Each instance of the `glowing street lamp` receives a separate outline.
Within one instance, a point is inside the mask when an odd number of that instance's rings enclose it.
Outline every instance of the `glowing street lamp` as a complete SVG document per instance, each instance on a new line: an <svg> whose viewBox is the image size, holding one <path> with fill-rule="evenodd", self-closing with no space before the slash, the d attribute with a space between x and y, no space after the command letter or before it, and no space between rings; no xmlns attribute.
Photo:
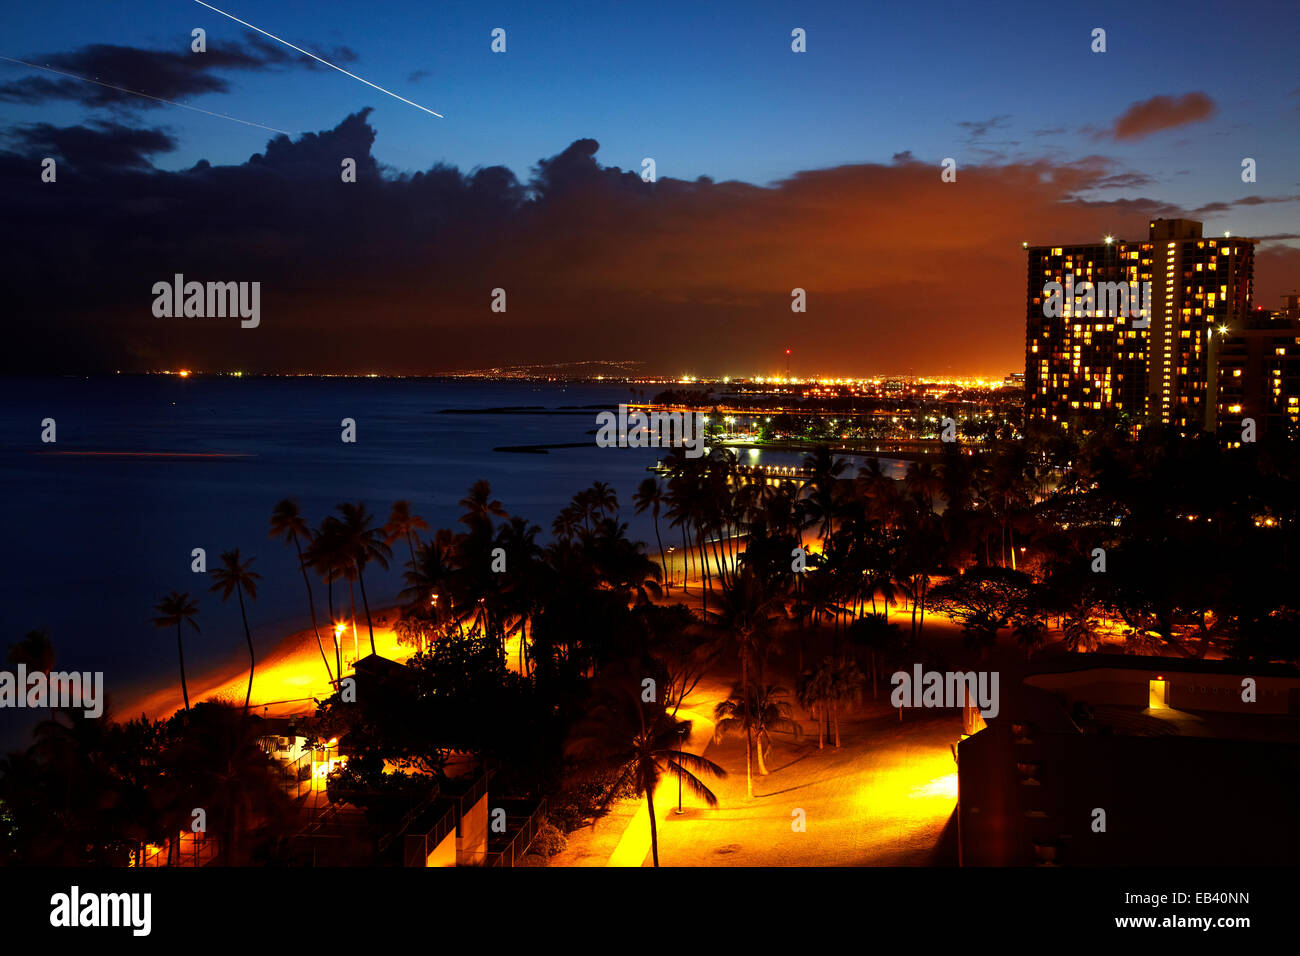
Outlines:
<svg viewBox="0 0 1300 956"><path fill-rule="evenodd" d="M682 806L682 777L680 772L677 774L679 787L678 800L678 806L675 812L679 815L683 813ZM683 726L678 728L679 736L679 752L684 749L685 731L685 727Z"/></svg>

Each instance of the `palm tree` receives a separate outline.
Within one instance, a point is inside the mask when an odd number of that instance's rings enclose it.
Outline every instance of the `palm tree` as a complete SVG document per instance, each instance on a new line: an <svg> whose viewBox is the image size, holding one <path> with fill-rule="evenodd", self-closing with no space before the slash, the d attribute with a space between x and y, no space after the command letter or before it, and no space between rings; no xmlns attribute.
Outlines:
<svg viewBox="0 0 1300 956"><path fill-rule="evenodd" d="M717 797L697 775L706 774L723 779L726 770L704 757L682 750L680 744L689 734L692 722L680 720L669 714L662 700L649 703L642 702L639 682L632 684L621 681L617 691L596 707L576 730L568 748L570 755L578 757L597 757L614 771L615 780L607 792L606 805L630 783L637 794L646 798L650 826L653 866L659 867L654 793L664 773L675 775L689 791L712 808L718 805Z"/></svg>
<svg viewBox="0 0 1300 956"><path fill-rule="evenodd" d="M346 550L353 562L363 598L363 606L367 619L371 653L377 654L374 637L373 627L364 580L364 568L371 560L386 569L392 553L390 547L382 539L383 531L373 525L374 516L367 511L363 503L354 504L347 503L339 504L338 509L342 516L341 528Z"/></svg>
<svg viewBox="0 0 1300 956"><path fill-rule="evenodd" d="M286 767L259 747L259 721L248 718L231 705L205 701L195 706L191 719L162 757L167 777L176 783L174 803L179 804L182 817L188 818L190 807L203 806L218 837L226 866L245 864L244 840L259 820L273 833L289 824L294 812L284 788Z"/></svg>
<svg viewBox="0 0 1300 956"><path fill-rule="evenodd" d="M45 674L47 678L55 665L55 652L47 632L42 629L28 631L24 639L11 646L8 655L9 663L15 665L24 664L29 672L40 672ZM54 712L54 697L51 693L50 702L51 720Z"/></svg>
<svg viewBox="0 0 1300 956"><path fill-rule="evenodd" d="M307 541L309 548L312 542L312 533L305 520L300 514L297 502L291 499L284 499L276 505L270 518L269 537L273 539L281 538L294 545L297 553L299 566L308 595L310 612L314 632L322 659L327 671L327 678L332 685L334 680L319 632L312 591L301 541Z"/></svg>
<svg viewBox="0 0 1300 956"><path fill-rule="evenodd" d="M943 490L943 477L927 460L910 463L903 480L904 486L914 499L928 511L933 511L935 497Z"/></svg>
<svg viewBox="0 0 1300 956"><path fill-rule="evenodd" d="M418 539L418 530L427 530L429 526L422 516L411 513L409 501L399 500L393 504L389 519L383 530L386 536L386 543L390 546L401 537L406 539L411 556L411 562L415 563L415 552Z"/></svg>
<svg viewBox="0 0 1300 956"><path fill-rule="evenodd" d="M837 659L826 657L819 670L825 673L821 682L826 692L826 701L829 705L834 732L835 748L839 749L841 745L838 716L838 712L841 704L859 701L865 679L856 662L851 658L846 657Z"/></svg>
<svg viewBox="0 0 1300 956"><path fill-rule="evenodd" d="M824 551L828 548L839 509L841 494L839 478L849 466L848 460L832 457L828 446L820 445L804 458L804 466L811 474L805 485L808 495L805 499L812 522L820 526Z"/></svg>
<svg viewBox="0 0 1300 956"><path fill-rule="evenodd" d="M331 631L336 653L336 673L341 679L343 668L341 645L339 638L342 625L337 616L333 598L333 583L353 567L350 557L346 552L346 543L343 536L340 521L329 515L322 522L320 527L312 536L305 558L306 563L313 568L327 585L327 604L330 617Z"/></svg>
<svg viewBox="0 0 1300 956"><path fill-rule="evenodd" d="M1064 646L1067 651L1093 652L1100 644L1100 638L1092 617L1093 607L1091 599L1084 595L1071 605L1065 613L1063 632Z"/></svg>
<svg viewBox="0 0 1300 956"><path fill-rule="evenodd" d="M800 676L796 691L796 698L800 706L807 710L817 720L818 732L818 750L824 749L825 730L826 726L828 690L825 685L824 672L820 668L816 671L804 671Z"/></svg>
<svg viewBox="0 0 1300 956"><path fill-rule="evenodd" d="M472 532L485 529L490 532L492 518L508 518L509 516L500 501L492 499L490 484L487 480L480 479L471 486L465 498L460 500L459 506L465 509L465 514L458 520L470 527Z"/></svg>
<svg viewBox="0 0 1300 956"><path fill-rule="evenodd" d="M241 564L239 548L221 554L222 567L213 570L214 584L210 587L211 591L221 591L223 603L233 593L237 594L243 622L250 659L250 670L244 710L246 714L251 700L251 690L253 683L255 663L255 654L247 619L243 593L247 592L250 600L256 600L256 581L260 579L260 575L250 571L249 567L255 559L251 558Z"/></svg>
<svg viewBox="0 0 1300 956"><path fill-rule="evenodd" d="M767 775L765 756L772 751L771 732L790 732L798 739L802 730L801 725L793 719L789 704L784 700L785 690L780 686L759 684L750 687L747 700L742 685L734 686L729 698L718 703L715 708L715 740L720 740L730 732L744 730L748 741L751 737L756 744L759 775Z"/></svg>
<svg viewBox="0 0 1300 956"><path fill-rule="evenodd" d="M1035 616L1022 616L1015 621L1012 632L1017 642L1026 650L1026 661L1030 659L1033 651L1044 643L1047 637L1047 626Z"/></svg>
<svg viewBox="0 0 1300 956"><path fill-rule="evenodd" d="M851 624L849 630L850 636L854 643L869 649L871 656L871 666L873 690L873 697L878 697L878 679L882 660L892 659L902 647L904 641L898 623L888 621L887 616L877 613L870 613L862 616Z"/></svg>
<svg viewBox="0 0 1300 956"><path fill-rule="evenodd" d="M671 577L665 563L665 553L662 543L658 522L661 508L664 502L663 490L658 480L654 478L646 478L640 484L634 496L636 514L643 514L647 509L651 510L654 524L656 539L659 549L660 560L668 590L671 590Z"/></svg>
<svg viewBox="0 0 1300 956"><path fill-rule="evenodd" d="M191 600L188 593L180 593L173 591L158 602L153 609L160 615L153 619L154 626L161 628L175 626L177 630L177 643L184 708L188 712L190 707L185 673L181 623L188 621L198 634L199 628L194 618L198 611L197 603Z"/></svg>
<svg viewBox="0 0 1300 956"><path fill-rule="evenodd" d="M729 587L723 589L721 607L705 614L721 629L723 641L732 644L737 650L742 665L742 706L748 707L750 702L750 666L759 664L763 641L771 624L776 616L776 599L762 590L761 582L751 565L746 564ZM753 749L752 732L752 721L745 719L746 739L747 795L753 797L753 777L751 759Z"/></svg>

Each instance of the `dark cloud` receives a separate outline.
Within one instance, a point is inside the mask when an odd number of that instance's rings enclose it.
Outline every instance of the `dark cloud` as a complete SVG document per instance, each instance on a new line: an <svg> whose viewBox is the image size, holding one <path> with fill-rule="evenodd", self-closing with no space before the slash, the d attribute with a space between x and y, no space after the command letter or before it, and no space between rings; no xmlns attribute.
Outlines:
<svg viewBox="0 0 1300 956"><path fill-rule="evenodd" d="M465 171L441 164L416 173L388 173L372 154L375 133L364 111L319 134L275 138L243 164L164 171L141 165L156 131L92 129L124 140L117 162L61 171L57 185L40 183L38 146L72 134L49 129L23 131L0 156L0 257L9 336L3 362L11 369L68 371L184 367L207 369L422 372L620 356L636 357L654 371L732 374L784 368L784 349L796 335L805 369L841 374L952 367L993 374L1023 366L1023 242L1071 242L1111 233L1140 238L1151 216L1183 214L1179 208L1139 197L1110 202L1086 197L1126 173L1105 157L962 165L959 188L940 180L939 163L900 153L890 162L805 171L770 185L663 178L647 184L638 171L600 165L598 141L585 138L538 162L526 182L499 165ZM154 318L152 285L179 273L197 281L261 281L262 324L253 331L223 320ZM810 311L791 320L790 293L806 288ZM356 159L358 182L341 182L341 160ZM490 311L494 288L507 290L507 313ZM1261 303L1273 291L1260 268Z"/></svg>
<svg viewBox="0 0 1300 956"><path fill-rule="evenodd" d="M1133 188L1152 184L1155 180L1147 174L1135 172L1125 172L1105 177L1097 182L1094 187L1098 189L1127 188Z"/></svg>
<svg viewBox="0 0 1300 956"><path fill-rule="evenodd" d="M229 85L219 72L234 70L254 71L302 66L312 69L325 69L314 60L253 34L244 42L209 39L207 52L153 50L110 44L91 44L72 52L33 55L23 58L29 63L85 78L81 79L49 73L27 76L0 85L0 100L33 103L56 99L72 100L88 107L147 108L163 105L146 98L133 97L99 84L107 84L165 99L175 100L204 94L229 92ZM319 54L336 62L354 62L357 54L344 45ZM14 64L2 64L13 69L30 69Z"/></svg>
<svg viewBox="0 0 1300 956"><path fill-rule="evenodd" d="M1227 211L1235 207L1247 207L1272 204L1296 202L1300 202L1300 195L1270 197L1248 196L1235 200L1209 203L1192 210L1193 214L1202 215Z"/></svg>
<svg viewBox="0 0 1300 956"><path fill-rule="evenodd" d="M960 121L957 125L967 130L970 134L970 141L981 139L993 130L1006 127L1006 121L1011 117L1008 115L999 115L983 121Z"/></svg>
<svg viewBox="0 0 1300 956"><path fill-rule="evenodd" d="M115 122L93 122L87 126L57 127L47 123L32 124L18 127L8 133L8 137L15 147L27 154L48 156L66 162L78 171L151 167L150 157L175 150L177 144L173 138L161 130L129 127Z"/></svg>
<svg viewBox="0 0 1300 956"><path fill-rule="evenodd" d="M1116 140L1140 139L1163 130L1174 128L1207 119L1215 112L1215 102L1203 92L1190 92L1180 97L1160 95L1132 104L1115 122L1108 134Z"/></svg>

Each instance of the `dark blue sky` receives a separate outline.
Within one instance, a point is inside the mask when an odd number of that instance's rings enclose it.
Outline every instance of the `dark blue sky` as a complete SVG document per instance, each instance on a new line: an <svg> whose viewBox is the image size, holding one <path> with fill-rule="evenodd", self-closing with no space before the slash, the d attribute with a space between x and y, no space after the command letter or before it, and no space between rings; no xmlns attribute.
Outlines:
<svg viewBox="0 0 1300 956"><path fill-rule="evenodd" d="M309 50L345 45L359 55L350 70L447 116L440 121L334 72L294 69L229 74L232 92L193 99L194 104L297 133L332 128L346 115L370 105L380 161L403 170L425 169L441 159L464 168L502 163L520 173L579 137L599 139L603 164L638 169L643 156L654 156L661 176L769 182L803 169L888 159L903 150L930 161L953 155L962 165L1002 157L1073 157L1100 152L1158 179L1163 200L1195 206L1233 194L1242 156L1259 159L1261 190L1294 190L1300 175L1300 108L1296 2L1253 2L1240 11L1223 2L1045 4L1040 2L970 3L545 3L219 0L215 5ZM192 27L207 29L210 49L248 37L246 28L187 0L115 3L16 4L7 13L2 53L20 58L103 42L186 52ZM182 146L158 165L180 169L203 157L216 164L240 162L264 146L265 132L166 107L149 115L174 131ZM1202 90L1218 104L1218 114L1208 122L1130 143L1097 141L1089 131L1106 128L1135 100ZM73 105L2 106L9 121L73 121L85 114ZM1255 232L1278 232L1295 206L1261 214ZM808 53L792 54L789 33L797 25L808 33ZM1089 52L1090 30L1106 28L1108 52ZM490 30L507 29L507 53L490 53ZM31 72L0 63L0 80ZM986 133L962 124L991 122Z"/></svg>
<svg viewBox="0 0 1300 956"><path fill-rule="evenodd" d="M957 193L918 193L917 221L904 221L905 205L871 228L902 229L915 238L924 229L969 230L972 249L986 236L1011 250L1004 267L1013 276L1019 241L1090 239L1103 230L1137 238L1148 215L1185 213L1205 220L1207 233L1276 237L1260 246L1288 265L1264 270L1270 307L1279 288L1294 286L1300 243L1300 92L1296 47L1300 14L1296 2L1098 2L1071 6L1037 3L519 3L218 0L214 5L309 50L339 55L354 73L446 115L440 120L278 46L282 61L216 70L201 58L250 50L251 31L189 0L18 5L8 12L0 54L23 59L79 53L95 43L182 55L179 72L201 63L224 90L182 96L194 105L300 134L331 129L368 106L375 161L392 172L414 172L444 161L463 170L504 164L526 182L534 165L583 137L599 141L598 164L640 171L642 157L654 157L659 178L774 184L811 170L915 161L921 169L953 156L962 171L987 170L989 177L976 212L944 204ZM158 170L186 170L202 159L221 167L246 163L274 134L215 118L128 98L115 105L0 95L0 141L42 122L59 128L105 120L164 131L171 139L150 157ZM1042 181L1080 161L1092 166L1055 200L1074 204L1055 222L1050 197L1039 194L1033 213L1020 208L1017 175ZM911 197L887 176L875 176L835 228L850 236L872 197ZM0 61L0 88L35 77L58 78ZM209 54L189 54L190 30L206 28ZM1130 135L1115 136L1119 118L1156 97L1168 97L1130 115ZM1258 161L1258 182L1240 181L1242 157ZM491 53L491 30L507 30L507 53ZM1106 29L1107 53L1089 50L1094 27ZM792 53L790 32L807 30L807 53ZM1012 327L996 367L1021 347ZM1004 208L1009 234L994 236L993 225ZM929 189L930 175L917 173L915 190ZM1008 282L1008 303L1022 291Z"/></svg>

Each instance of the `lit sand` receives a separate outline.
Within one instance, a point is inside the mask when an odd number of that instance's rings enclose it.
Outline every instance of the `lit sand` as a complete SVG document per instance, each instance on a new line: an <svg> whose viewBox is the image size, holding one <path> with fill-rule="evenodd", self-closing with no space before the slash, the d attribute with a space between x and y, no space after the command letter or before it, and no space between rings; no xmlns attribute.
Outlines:
<svg viewBox="0 0 1300 956"><path fill-rule="evenodd" d="M250 711L262 715L276 716L314 712L313 698L323 700L333 694L313 629L309 628L285 638L263 659L256 662ZM247 692L248 668L228 668L221 671L186 675L191 705L204 700L224 700L242 705ZM184 705L178 675L173 684L160 690L129 695L114 708L119 718L124 719L144 713L153 719L166 718ZM413 647L400 645L390 625L396 615L394 608L374 611L376 653L393 660L403 661L412 655ZM341 639L345 676L352 673L351 661L370 654L369 632L363 619L357 626L355 649L350 627ZM332 671L335 665L332 630L322 629L321 634Z"/></svg>

